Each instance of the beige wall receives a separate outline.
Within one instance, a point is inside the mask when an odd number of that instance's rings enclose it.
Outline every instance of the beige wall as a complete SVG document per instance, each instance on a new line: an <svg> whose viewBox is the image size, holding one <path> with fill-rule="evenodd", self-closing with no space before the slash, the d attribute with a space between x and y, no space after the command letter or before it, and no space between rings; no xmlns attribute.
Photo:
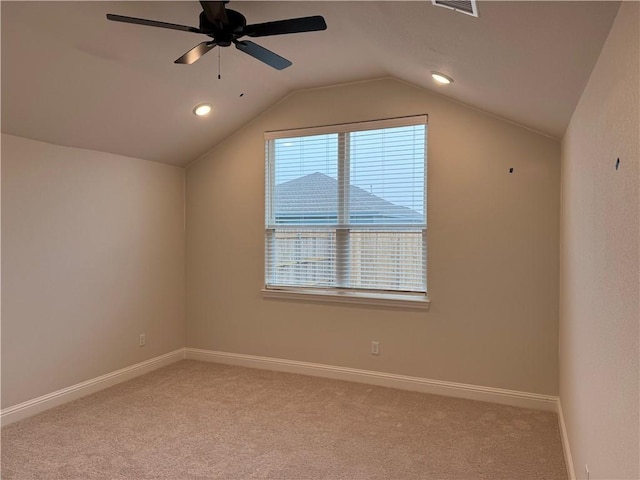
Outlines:
<svg viewBox="0 0 640 480"><path fill-rule="evenodd" d="M52 145L2 134L2 408L90 379L182 347L185 342L184 309L184 246L183 169L105 153ZM138 348L139 333L146 333L147 346Z"/></svg>
<svg viewBox="0 0 640 480"><path fill-rule="evenodd" d="M547 394L557 394L559 226L559 142L518 126L465 107L422 89L388 79L295 93L254 120L187 170L187 347L291 359ZM261 297L264 267L264 131L402 116L427 113L429 117L429 213L429 279L431 310L426 312L267 300ZM380 341L380 354L377 358L369 353L371 340Z"/></svg>
<svg viewBox="0 0 640 480"><path fill-rule="evenodd" d="M560 395L577 478L586 478L585 464L589 465L592 479L640 479L639 323L640 319L639 238L640 90L640 3L623 2L603 50L573 116L562 145L562 206L560 360ZM619 170L614 170L617 157L621 162Z"/></svg>

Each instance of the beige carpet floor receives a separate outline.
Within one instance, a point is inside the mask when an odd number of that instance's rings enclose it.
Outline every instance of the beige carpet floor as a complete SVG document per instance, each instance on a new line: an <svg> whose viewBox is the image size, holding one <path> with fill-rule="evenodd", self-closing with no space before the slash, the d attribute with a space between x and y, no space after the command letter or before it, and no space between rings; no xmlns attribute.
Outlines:
<svg viewBox="0 0 640 480"><path fill-rule="evenodd" d="M2 428L2 479L332 479L567 479L556 414L326 379L193 361L183 361Z"/></svg>

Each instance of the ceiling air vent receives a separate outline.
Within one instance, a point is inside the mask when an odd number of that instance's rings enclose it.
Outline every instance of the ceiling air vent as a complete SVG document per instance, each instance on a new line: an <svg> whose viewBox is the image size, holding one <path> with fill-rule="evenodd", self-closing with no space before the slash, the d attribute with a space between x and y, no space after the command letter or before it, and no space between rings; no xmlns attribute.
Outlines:
<svg viewBox="0 0 640 480"><path fill-rule="evenodd" d="M432 4L457 11L463 13L476 17L478 17L476 1L474 0L432 0Z"/></svg>

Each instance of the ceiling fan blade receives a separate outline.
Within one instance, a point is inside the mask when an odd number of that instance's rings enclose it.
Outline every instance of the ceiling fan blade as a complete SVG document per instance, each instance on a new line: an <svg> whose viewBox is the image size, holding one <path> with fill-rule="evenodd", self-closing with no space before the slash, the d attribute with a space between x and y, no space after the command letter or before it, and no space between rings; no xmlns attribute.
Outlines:
<svg viewBox="0 0 640 480"><path fill-rule="evenodd" d="M227 2L221 1L199 1L202 7L206 17L209 22L216 24L216 23L227 24L229 23L224 5Z"/></svg>
<svg viewBox="0 0 640 480"><path fill-rule="evenodd" d="M179 58L173 62L179 64L192 64L198 60L202 56L207 53L216 46L215 42L209 41L211 42L203 42L197 45Z"/></svg>
<svg viewBox="0 0 640 480"><path fill-rule="evenodd" d="M107 14L106 16L108 20L126 23L138 24L141 25L157 27L170 29L184 31L195 33L204 33L200 29L193 27L157 21L111 14Z"/></svg>
<svg viewBox="0 0 640 480"><path fill-rule="evenodd" d="M234 41L236 48L265 63L278 70L282 70L292 65L292 63L288 60L261 46L250 41L238 41Z"/></svg>
<svg viewBox="0 0 640 480"><path fill-rule="evenodd" d="M243 33L251 37L258 37L305 32L327 30L326 22L322 16L310 16L285 20L269 22L259 24L247 25L244 29Z"/></svg>

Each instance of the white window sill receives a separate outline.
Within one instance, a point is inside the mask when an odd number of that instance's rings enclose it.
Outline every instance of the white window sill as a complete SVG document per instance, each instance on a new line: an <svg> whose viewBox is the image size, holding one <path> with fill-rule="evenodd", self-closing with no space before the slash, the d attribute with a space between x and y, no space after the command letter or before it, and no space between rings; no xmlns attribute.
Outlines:
<svg viewBox="0 0 640 480"><path fill-rule="evenodd" d="M322 290L292 289L281 289L263 288L262 292L263 298L273 299L303 301L327 303L355 304L374 307L378 306L407 309L429 310L430 304L430 300L425 296L419 295L383 294L374 294L359 292L341 292Z"/></svg>

